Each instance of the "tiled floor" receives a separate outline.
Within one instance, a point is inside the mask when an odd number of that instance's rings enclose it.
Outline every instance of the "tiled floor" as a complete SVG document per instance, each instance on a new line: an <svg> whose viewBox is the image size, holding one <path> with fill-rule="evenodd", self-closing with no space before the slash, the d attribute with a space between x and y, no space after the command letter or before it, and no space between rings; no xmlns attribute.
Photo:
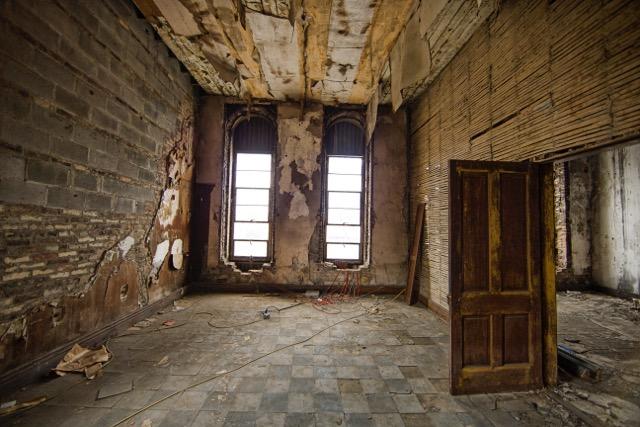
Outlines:
<svg viewBox="0 0 640 427"><path fill-rule="evenodd" d="M150 325L129 331L132 335L111 339L108 344L115 357L105 368L102 376L92 381L71 375L28 388L12 398L22 400L44 394L51 399L33 409L0 421L4 425L110 426L122 421L122 425L150 426L428 426L432 425L453 426L568 425L576 420L543 392L455 397L448 395L448 326L424 308L407 306L399 302L369 297L326 307L321 311L309 304L302 304L272 315L271 319L244 326L221 328L211 326L243 324L259 318L258 311L270 305L282 308L296 303L292 297L228 294L190 295L178 303L186 309L158 314ZM132 392L97 400L98 391L133 383ZM164 320L175 320L175 327L159 331ZM159 403L139 413L135 413L153 402Z"/></svg>

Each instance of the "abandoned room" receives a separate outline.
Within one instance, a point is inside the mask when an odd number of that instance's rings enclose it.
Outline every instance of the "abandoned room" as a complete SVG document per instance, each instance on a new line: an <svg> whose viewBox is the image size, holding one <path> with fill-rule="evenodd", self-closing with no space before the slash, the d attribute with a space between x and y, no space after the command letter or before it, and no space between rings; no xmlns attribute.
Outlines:
<svg viewBox="0 0 640 427"><path fill-rule="evenodd" d="M640 426L640 2L633 0L0 0L0 425L13 426L584 426Z"/></svg>

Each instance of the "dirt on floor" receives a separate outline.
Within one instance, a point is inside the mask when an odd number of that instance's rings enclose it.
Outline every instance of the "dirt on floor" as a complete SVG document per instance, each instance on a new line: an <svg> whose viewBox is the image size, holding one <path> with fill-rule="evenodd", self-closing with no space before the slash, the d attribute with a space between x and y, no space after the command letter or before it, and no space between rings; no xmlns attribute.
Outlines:
<svg viewBox="0 0 640 427"><path fill-rule="evenodd" d="M596 381L573 377L561 372L561 383L555 390L567 406L575 408L586 416L587 421L609 425L620 426L640 425L640 308L637 300L628 300L603 294L568 291L558 294L558 343L567 346L582 358L595 364L600 368L600 379Z"/></svg>
<svg viewBox="0 0 640 427"><path fill-rule="evenodd" d="M25 402L45 395L46 400L31 409L0 419L1 425L128 426L419 426L568 426L585 424L546 390L532 392L450 396L448 375L449 329L447 324L421 306L409 306L388 297L347 298L329 302L284 295L215 294L211 295L191 295L109 341L107 346L113 356L96 379L88 380L80 374L69 375L30 386L10 396L2 396L2 402Z"/></svg>

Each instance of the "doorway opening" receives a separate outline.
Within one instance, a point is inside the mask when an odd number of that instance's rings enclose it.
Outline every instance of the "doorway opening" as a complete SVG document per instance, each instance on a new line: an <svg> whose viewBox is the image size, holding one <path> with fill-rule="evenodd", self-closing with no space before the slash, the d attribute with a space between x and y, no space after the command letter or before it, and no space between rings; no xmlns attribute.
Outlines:
<svg viewBox="0 0 640 427"><path fill-rule="evenodd" d="M554 164L554 187L558 356L561 391L569 401L583 411L606 423L617 423L634 413L640 413L640 395L637 391L640 383L640 313L639 308L640 288L640 144L611 148Z"/></svg>

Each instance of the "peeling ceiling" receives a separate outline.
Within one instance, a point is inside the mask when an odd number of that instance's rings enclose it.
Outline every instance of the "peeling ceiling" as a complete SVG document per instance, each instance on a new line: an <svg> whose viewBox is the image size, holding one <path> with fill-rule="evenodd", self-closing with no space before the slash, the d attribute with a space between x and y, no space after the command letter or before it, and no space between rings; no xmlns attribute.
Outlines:
<svg viewBox="0 0 640 427"><path fill-rule="evenodd" d="M254 100L268 100L317 101L326 104L367 104L373 99L382 103L393 101L394 109L422 92L477 28L495 8L494 0L133 0L165 43L190 72L199 85L208 93Z"/></svg>

